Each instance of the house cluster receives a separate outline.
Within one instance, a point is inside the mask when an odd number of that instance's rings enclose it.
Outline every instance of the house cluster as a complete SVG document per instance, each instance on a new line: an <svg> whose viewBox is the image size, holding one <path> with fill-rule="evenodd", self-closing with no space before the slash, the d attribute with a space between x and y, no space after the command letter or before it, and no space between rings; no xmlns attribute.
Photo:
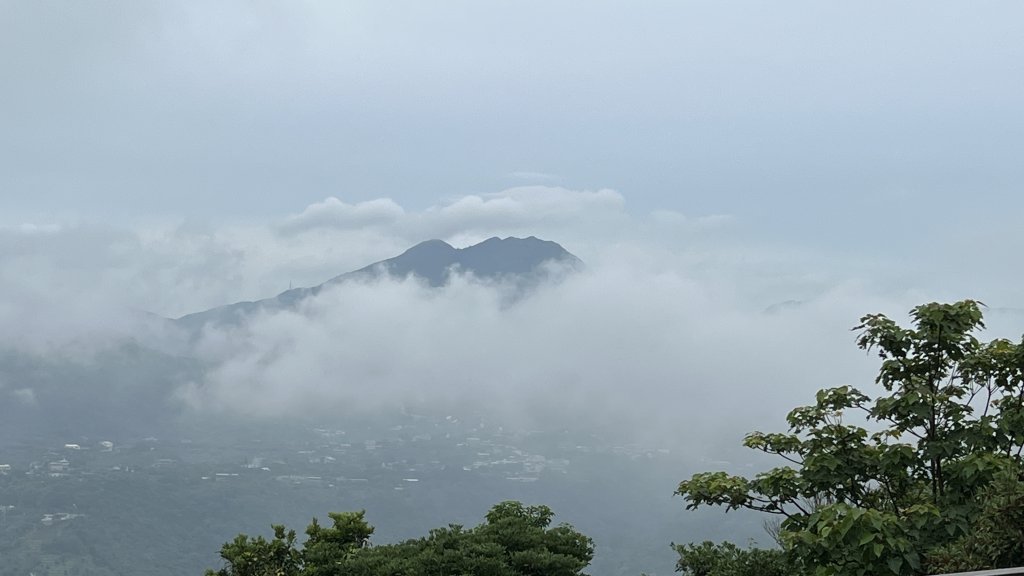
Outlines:
<svg viewBox="0 0 1024 576"><path fill-rule="evenodd" d="M557 472L563 474L567 472L570 461L566 459L549 459L542 455L529 453L521 449L510 446L497 445L489 442L484 442L489 446L489 450L476 452L474 461L469 465L462 467L466 471L490 471L495 473L504 474L507 480L519 482L536 482L545 470Z"/></svg>
<svg viewBox="0 0 1024 576"><path fill-rule="evenodd" d="M115 444L105 439L94 444L67 443L61 444L56 447L48 449L43 457L38 460L28 463L27 468L19 468L14 465L5 463L0 465L0 476L22 471L29 476L40 476L54 478L67 477L77 470L76 464L89 459L88 453L99 453L114 452Z"/></svg>
<svg viewBox="0 0 1024 576"><path fill-rule="evenodd" d="M58 460L49 462L47 465L47 469L51 477L59 477L67 474L70 469L70 463L65 457Z"/></svg>
<svg viewBox="0 0 1024 576"><path fill-rule="evenodd" d="M52 478L61 478L69 475L72 470L72 464L66 457L61 458L44 462L36 461L32 462L28 465L28 469L25 473L30 476L44 476ZM12 472L8 466L7 473Z"/></svg>
<svg viewBox="0 0 1024 576"><path fill-rule="evenodd" d="M64 522L85 516L83 514L60 512L55 513L48 513L43 515L40 521L45 525L51 525L55 523Z"/></svg>
<svg viewBox="0 0 1024 576"><path fill-rule="evenodd" d="M374 438L359 437L359 432L320 428L312 430L320 437L320 441L294 451L292 457L270 458L268 454L252 457L241 467L249 469L275 470L275 481L294 485L333 487L361 482L392 483L394 490L405 490L422 482L428 484L457 470L515 482L535 482L545 473L566 474L571 461L564 458L550 458L513 445L517 441L500 427L464 423L450 416L442 420L418 419L411 424L397 425L378 431ZM267 460L270 468L262 466Z"/></svg>
<svg viewBox="0 0 1024 576"><path fill-rule="evenodd" d="M499 426L456 418L416 416L402 424L377 428L370 424L346 430L322 428L312 430L313 437L299 437L289 442L268 444L260 440L230 445L223 460L209 460L208 448L184 441L163 446L153 437L117 450L118 459L127 458L131 461L115 462L102 454L116 451L112 441L60 443L46 454L50 457L31 463L27 474L55 478L70 476L139 471L144 474L182 474L208 481L232 482L265 479L293 485L333 488L368 483L404 490L476 475L517 483L531 483L554 474L569 474L573 456L604 452L634 458L655 456L664 451L635 446L603 447L599 441L592 447L577 445L579 441L540 432L513 434ZM13 474L11 464L0 464L0 475ZM551 447L542 453L532 445ZM533 434L548 434L539 440Z"/></svg>

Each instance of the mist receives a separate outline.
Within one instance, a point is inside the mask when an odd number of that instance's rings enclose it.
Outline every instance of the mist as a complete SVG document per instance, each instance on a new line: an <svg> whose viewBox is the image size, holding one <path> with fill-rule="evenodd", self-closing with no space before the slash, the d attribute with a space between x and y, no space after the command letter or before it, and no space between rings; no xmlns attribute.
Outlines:
<svg viewBox="0 0 1024 576"><path fill-rule="evenodd" d="M491 504L508 499L550 506L598 543L591 574L666 574L675 560L667 542L763 539L759 518L711 510L689 513L672 493L682 477L722 468L749 476L777 463L740 446L748 431L783 431L787 413L823 388L850 384L874 396L878 357L857 348L852 328L864 314L883 312L901 324L918 304L975 299L986 304L983 339L1020 337L1024 324L1021 212L1024 37L1018 32L1024 5L998 0L981 5L915 0L903 3L623 2L374 2L61 3L0 1L0 346L0 573L194 573L218 564L218 544L282 521L296 528L327 511L365 508L378 526L374 544L417 537L449 522L476 524ZM423 262L458 262L463 268L422 278L351 272L395 257L429 239ZM558 252L495 250L494 237L553 241L578 260ZM483 244L486 258L458 260L451 251ZM536 254L557 254L538 275ZM476 266L507 258L523 267Z"/></svg>
<svg viewBox="0 0 1024 576"><path fill-rule="evenodd" d="M86 363L99 351L133 341L166 353L194 358L204 366L199 376L177 383L169 401L175 411L253 419L328 418L333 414L421 409L481 412L520 428L563 426L598 430L610 437L710 455L732 445L753 428L777 429L789 408L809 401L818 388L847 384L870 387L875 361L854 346L850 329L864 313L883 312L902 319L911 306L928 300L983 296L988 287L961 294L943 284L900 287L906 273L893 260L827 256L810 247L764 243L728 214L691 217L665 209L635 216L621 193L535 186L443 200L422 210L407 209L388 199L353 204L331 197L271 221L228 224L166 223L136 230L80 222L22 226L3 230L3 346L38 356L55 355ZM457 274L445 288L432 288L415 279L384 278L336 284L295 309L260 312L235 326L210 325L191 337L162 319L237 301L271 296L291 286L309 285L396 254L421 239L440 238L464 246L492 235L544 235L583 258L586 268L512 299L510 286ZM24 398L33 392L21 386L10 389ZM992 305L1012 310L1014 302L996 301Z"/></svg>

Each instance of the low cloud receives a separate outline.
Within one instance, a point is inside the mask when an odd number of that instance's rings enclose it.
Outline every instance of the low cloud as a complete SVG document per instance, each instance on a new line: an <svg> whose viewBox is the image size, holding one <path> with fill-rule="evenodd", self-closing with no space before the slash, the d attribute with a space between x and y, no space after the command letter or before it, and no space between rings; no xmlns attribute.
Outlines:
<svg viewBox="0 0 1024 576"><path fill-rule="evenodd" d="M174 317L228 303L270 297L293 286L313 286L337 275L395 255L425 239L440 238L462 247L495 235L535 235L557 240L589 258L585 238L595 236L589 229L600 225L609 236L624 233L632 225L621 195L611 190L583 191L542 187L521 187L498 192L450 199L418 211L409 211L387 198L351 203L331 197L277 221L238 223L216 226L194 222L156 222L135 229L88 222L26 222L0 227L0 346L46 354L58 349L86 345L92 347L132 336L150 315Z"/></svg>
<svg viewBox="0 0 1024 576"><path fill-rule="evenodd" d="M558 187L528 186L509 189L499 193L464 196L450 203L429 209L423 215L428 224L436 224L444 229L475 229L499 227L504 228L521 226L539 223L558 223L583 216L596 216L623 215L625 211L625 201L622 195L613 190L579 191Z"/></svg>
<svg viewBox="0 0 1024 576"><path fill-rule="evenodd" d="M883 312L902 319L909 308L924 301L975 297L1009 310L1020 303L993 296L1017 274L993 255L973 264L979 271L966 291L943 275L929 276L926 255L825 254L812 245L780 245L750 237L746 223L727 217L663 211L632 215L622 195L612 190L583 191L552 187L519 187L495 193L452 198L421 210L406 209L385 198L356 204L330 198L277 221L214 226L183 222L128 229L78 223L30 223L0 228L0 346L42 355L109 346L147 331L147 342L173 340L175 334L153 333L161 317L174 317L228 303L270 297L293 285L308 286L399 253L424 238L440 238L462 247L491 236L532 235L557 241L587 262L587 269L509 306L502 287L459 276L444 290L431 289L413 280L342 284L292 310L258 315L241 327L208 330L192 350L209 370L177 392L188 409L252 417L278 417L405 405L488 407L524 425L561 420L696 446L691 435L711 436L730 446L750 427L777 428L782 414L821 387L848 383L870 387L874 360L855 348L849 329L864 312ZM1021 331L1018 317L1005 313L997 323L1014 336Z"/></svg>
<svg viewBox="0 0 1024 576"><path fill-rule="evenodd" d="M354 229L366 227L393 224L399 221L405 214L404 209L389 198L376 199L349 205L335 197L328 197L324 201L311 204L299 214L288 217L280 228L283 233L292 234L318 228L331 228Z"/></svg>
<svg viewBox="0 0 1024 576"><path fill-rule="evenodd" d="M560 187L534 185L509 188L500 192L465 195L432 205L420 211L407 211L388 198L349 204L334 197L309 205L302 212L288 217L278 228L283 235L291 236L314 232L343 234L358 231L376 230L393 238L402 238L409 242L438 238L472 243L494 235L539 234L545 231L551 236L558 235L559 230L566 231L602 226L610 232L629 224L624 196L613 190L573 190Z"/></svg>
<svg viewBox="0 0 1024 576"><path fill-rule="evenodd" d="M209 330L196 348L213 367L204 380L184 388L180 395L192 408L252 417L323 416L353 410L370 412L407 406L455 410L482 410L524 427L557 424L602 430L611 435L692 450L734 445L749 427L777 427L787 409L809 400L817 388L845 384L869 385L874 361L854 347L849 328L864 311L901 312L909 303L878 298L856 284L837 286L807 304L780 314L769 314L677 269L672 271L624 260L605 263L540 290L514 306L502 306L500 288L459 276L444 290L431 289L414 280L349 283L332 288L296 310L256 315L244 326Z"/></svg>

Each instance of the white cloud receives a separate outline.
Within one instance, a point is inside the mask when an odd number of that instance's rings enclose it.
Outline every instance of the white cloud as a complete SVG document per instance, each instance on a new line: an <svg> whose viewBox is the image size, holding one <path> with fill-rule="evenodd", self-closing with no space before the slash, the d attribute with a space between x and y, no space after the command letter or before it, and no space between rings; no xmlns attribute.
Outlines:
<svg viewBox="0 0 1024 576"><path fill-rule="evenodd" d="M483 406L523 424L557 418L583 426L604 423L610 431L689 446L688 432L721 437L707 445L735 444L740 434L752 426L779 426L780 415L821 387L849 383L870 386L873 360L854 348L848 330L863 312L880 311L900 314L913 303L907 297L881 298L854 284L835 286L805 306L779 314L766 314L736 292L722 292L715 283L689 275L689 271L626 258L605 262L510 307L502 306L497 290L464 278L443 291L434 291L412 280L345 284L322 294L298 310L260 315L243 327L211 331L198 348L215 367L204 381L181 392L193 407L252 416L313 415L353 409L373 410L413 402L433 406Z"/></svg>
<svg viewBox="0 0 1024 576"><path fill-rule="evenodd" d="M100 336L123 337L136 327L134 311L174 317L228 303L270 297L290 287L316 285L334 276L398 254L415 243L430 238L441 238L462 246L496 235L536 235L559 240L575 251L571 243L588 235L587 227L602 225L610 233L629 224L622 196L613 191L574 191L560 188L522 187L496 193L461 197L413 212L386 198L348 204L332 196L278 222L210 226L187 222L153 224L135 229L77 222L41 222L0 227L0 342L44 351L74 342L99 342Z"/></svg>
<svg viewBox="0 0 1024 576"><path fill-rule="evenodd" d="M299 214L288 217L281 226L282 233L296 233L321 227L348 229L395 224L405 215L404 209L392 200L387 198L376 199L349 205L335 197L328 197L324 201L311 204Z"/></svg>
<svg viewBox="0 0 1024 576"><path fill-rule="evenodd" d="M644 262L667 272L684 272L689 278L762 308L782 300L814 298L843 282L863 277L872 291L913 288L927 294L932 285L949 297L977 296L995 305L1016 305L1005 286L1013 286L997 246L971 259L972 275L968 287L953 282L957 277L931 270L936 254L963 252L959 244L910 258L909 252L893 259L883 254L834 256L809 245L799 246L769 243L750 234L749 223L718 215L689 215L661 209L639 216L630 213L623 195L613 190L573 190L561 187L527 186L448 199L419 210L407 209L386 198L350 204L331 197L277 221L208 225L168 223L131 229L83 223L41 222L0 228L0 340L17 343L59 341L99 332L123 333L130 324L119 323L126 308L174 317L232 302L270 297L292 286L311 286L337 275L398 254L419 241L436 237L461 247L495 236L535 236L555 240L592 266L624 261Z"/></svg>
<svg viewBox="0 0 1024 576"><path fill-rule="evenodd" d="M580 191L558 187L538 186L514 187L497 193L464 196L448 204L427 210L426 217L436 215L451 223L472 226L493 224L514 225L530 222L549 220L563 221L570 218L606 212L616 214L625 212L625 200L621 194L613 190L605 189L593 191L586 190Z"/></svg>
<svg viewBox="0 0 1024 576"><path fill-rule="evenodd" d="M528 235L542 228L555 235L558 230L581 228L581 224L619 227L628 220L624 196L613 190L573 190L560 187L534 185L509 188L500 192L465 195L432 205L421 211L407 211L390 199L379 199L350 204L333 197L309 205L300 213L287 217L279 228L284 235L296 235L321 230L344 232L377 228L394 237L401 237L413 242L430 238L454 239L460 237L470 240L524 232Z"/></svg>
<svg viewBox="0 0 1024 576"><path fill-rule="evenodd" d="M237 301L270 297L293 285L308 286L396 254L425 238L440 238L462 246L493 235L533 235L558 241L585 260L587 271L508 308L498 290L462 278L445 291L431 291L412 281L345 285L305 304L300 310L260 316L244 329L208 332L198 350L214 368L195 388L181 390L192 406L251 414L292 414L321 408L388 405L408 398L501 405L520 418L542 417L550 412L581 418L650 422L652 431L691 425L733 430L705 407L721 404L750 424L762 417L775 424L779 412L806 398L809 390L847 380L866 382L865 357L852 348L848 329L862 313L880 311L898 316L920 301L978 296L996 306L1017 304L987 297L983 291L1000 284L974 277L975 293L965 293L922 275L916 285L901 282L916 270L903 259L826 254L810 246L785 246L749 237L744 221L664 211L631 216L622 195L612 190L583 191L535 186L454 198L414 212L385 199L353 204L330 198L278 222L205 226L183 223L134 230L76 224L16 226L0 230L0 344L38 352L98 345L138 333L138 315L124 314L130 308L175 316ZM806 303L780 314L763 314L767 307L791 299ZM1007 279L1012 269L989 267L987 277Z"/></svg>

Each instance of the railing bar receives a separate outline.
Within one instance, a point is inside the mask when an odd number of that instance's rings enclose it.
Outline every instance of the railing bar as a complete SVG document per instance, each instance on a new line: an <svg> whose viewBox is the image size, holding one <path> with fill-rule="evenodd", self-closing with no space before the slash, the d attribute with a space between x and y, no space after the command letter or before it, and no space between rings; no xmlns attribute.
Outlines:
<svg viewBox="0 0 1024 576"><path fill-rule="evenodd" d="M978 571L954 573L934 575L935 576L1024 576L1024 567L1019 567L1015 568L1010 568Z"/></svg>

